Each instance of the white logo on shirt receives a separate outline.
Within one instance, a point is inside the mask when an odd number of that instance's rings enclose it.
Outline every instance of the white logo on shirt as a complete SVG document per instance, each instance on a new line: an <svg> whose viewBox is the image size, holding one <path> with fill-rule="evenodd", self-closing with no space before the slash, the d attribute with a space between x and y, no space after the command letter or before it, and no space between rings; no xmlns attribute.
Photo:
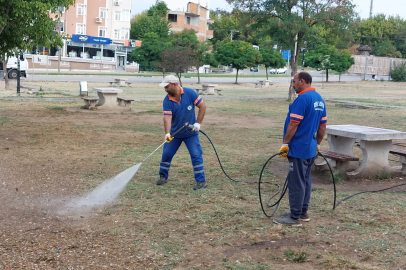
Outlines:
<svg viewBox="0 0 406 270"><path fill-rule="evenodd" d="M193 109L192 108L192 105L190 105L186 108L189 110Z"/></svg>
<svg viewBox="0 0 406 270"><path fill-rule="evenodd" d="M325 106L325 104L321 101L316 101L314 104L314 108L315 110L319 110L323 111Z"/></svg>

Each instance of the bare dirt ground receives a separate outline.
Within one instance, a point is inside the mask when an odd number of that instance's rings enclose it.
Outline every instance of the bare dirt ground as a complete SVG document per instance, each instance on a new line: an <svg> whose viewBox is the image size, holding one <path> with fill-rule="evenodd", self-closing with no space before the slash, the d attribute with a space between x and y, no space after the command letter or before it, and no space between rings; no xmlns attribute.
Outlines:
<svg viewBox="0 0 406 270"><path fill-rule="evenodd" d="M346 240L357 235L337 230L330 238L319 238L321 227L333 226L335 215L313 216L317 222L309 222L300 230L287 231L279 226L272 226L269 219L260 220L261 227L247 233L243 230L236 231L234 238L222 245L212 245L211 241L222 238L214 231L204 231L185 238L188 249L184 254L185 258L175 265L166 265L162 263L168 255L156 254L154 250L134 243L138 233L148 227L151 221L138 219L131 213L127 203L98 208L85 212L66 212L63 207L71 198L94 188L100 178L117 173L121 168L108 161L115 155L118 146L127 144L129 148L138 149L151 140L151 134L137 130L110 129L114 126L127 126L135 124L154 126L162 122L162 114L149 114L145 118L144 109L113 112L91 111L80 109L79 103L64 104L62 109L56 103L1 101L0 118L0 196L2 203L0 210L0 269L251 269L238 267L238 258L251 258L252 269L270 269L264 263L276 265L274 269L383 269L367 262L372 259L368 253L355 252L353 247L345 245ZM227 128L268 128L277 125L264 116L247 116L235 117L214 113L209 110L204 125L211 126L227 122ZM315 253L326 258L323 262L316 259L318 255L298 265L282 258L287 246L298 251L310 247ZM387 183L365 180L346 182L344 190L375 190L385 186L404 182L403 178L394 178ZM162 238L170 238L170 232L180 229L174 225L163 229L155 227L150 229L162 232ZM406 269L406 262L395 261L393 269ZM179 217L179 224L189 225L187 218ZM332 253L345 257L346 263L340 262ZM204 204L196 207L202 211L212 205ZM404 217L394 218L393 222L404 222ZM323 184L316 181L315 188L324 188ZM401 238L397 241L406 242L405 236L392 236ZM378 216L374 218L385 223L384 218ZM147 256L138 256L141 249ZM117 231L117 223L124 233ZM246 219L257 218L246 215ZM397 192L406 190L400 187ZM324 187L331 190L331 186Z"/></svg>

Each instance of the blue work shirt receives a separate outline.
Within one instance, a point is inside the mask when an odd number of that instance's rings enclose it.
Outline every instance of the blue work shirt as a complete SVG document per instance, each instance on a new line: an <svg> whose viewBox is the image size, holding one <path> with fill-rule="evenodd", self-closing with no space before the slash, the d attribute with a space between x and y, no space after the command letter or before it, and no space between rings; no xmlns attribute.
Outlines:
<svg viewBox="0 0 406 270"><path fill-rule="evenodd" d="M196 91L190 88L181 88L181 97L179 102L175 101L170 95L166 95L163 101L163 109L164 117L172 117L171 122L171 129L170 133L172 134L187 123L192 124L196 123L195 106L199 107L203 102L202 98L198 95ZM189 128L189 132L185 129L175 135L176 138L184 138L189 137L193 135L197 135L199 132L193 132L193 134Z"/></svg>
<svg viewBox="0 0 406 270"><path fill-rule="evenodd" d="M299 94L295 101L289 105L289 109L285 123L284 130L284 138L286 134L288 125L291 121L299 123L297 130L295 134L289 143L289 156L301 159L307 159L312 158L317 155L317 144L316 135L319 125L327 125L327 116L325 103L322 97L315 90L315 88L308 88L299 93Z"/></svg>

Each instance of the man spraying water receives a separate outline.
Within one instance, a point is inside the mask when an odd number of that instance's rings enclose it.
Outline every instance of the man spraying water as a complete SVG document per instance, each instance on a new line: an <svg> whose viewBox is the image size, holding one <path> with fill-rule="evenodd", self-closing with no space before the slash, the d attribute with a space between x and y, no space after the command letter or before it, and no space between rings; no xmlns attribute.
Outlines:
<svg viewBox="0 0 406 270"><path fill-rule="evenodd" d="M173 75L167 75L159 86L163 87L168 94L164 99L163 104L165 139L168 143L164 144L159 173L160 177L156 184L163 185L168 182L169 171L173 157L182 143L184 142L189 152L193 166L194 173L194 177L197 182L193 189L196 190L204 188L207 186L205 179L204 167L202 154L203 152L199 139L200 124L202 123L206 110L206 106L200 96L193 89L179 86L179 78ZM193 123L193 132L184 129L177 133L176 137L171 136L175 131L182 127L186 123ZM195 106L199 108L197 118L195 114Z"/></svg>

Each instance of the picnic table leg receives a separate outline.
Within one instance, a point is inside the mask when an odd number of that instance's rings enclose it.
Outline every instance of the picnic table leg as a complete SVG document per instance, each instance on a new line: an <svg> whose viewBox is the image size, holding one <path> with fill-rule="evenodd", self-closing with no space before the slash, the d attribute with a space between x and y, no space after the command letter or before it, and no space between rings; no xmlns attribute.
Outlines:
<svg viewBox="0 0 406 270"><path fill-rule="evenodd" d="M328 134L327 139L329 143L330 149L330 151L346 155L353 156L353 146L354 148L355 139L344 137ZM344 173L349 170L353 170L358 167L358 162L344 162L346 163L339 162L335 161L337 160L328 159L329 161L330 166L336 168L337 171Z"/></svg>
<svg viewBox="0 0 406 270"><path fill-rule="evenodd" d="M360 143L360 147L363 152L363 159L361 165L355 171L346 173L350 176L369 177L377 175L383 173L388 172L392 172L393 170L389 165L388 157L390 149L392 145L392 140L376 141L365 141L361 140Z"/></svg>
<svg viewBox="0 0 406 270"><path fill-rule="evenodd" d="M95 105L98 106L98 109L102 109L106 108L107 109L116 109L117 107L117 93L104 93L98 92L99 100L99 102Z"/></svg>
<svg viewBox="0 0 406 270"><path fill-rule="evenodd" d="M330 151L336 152L337 153L346 155L353 156L353 149L355 141L355 139L351 138L344 137L328 134L327 139L329 143L330 147Z"/></svg>

